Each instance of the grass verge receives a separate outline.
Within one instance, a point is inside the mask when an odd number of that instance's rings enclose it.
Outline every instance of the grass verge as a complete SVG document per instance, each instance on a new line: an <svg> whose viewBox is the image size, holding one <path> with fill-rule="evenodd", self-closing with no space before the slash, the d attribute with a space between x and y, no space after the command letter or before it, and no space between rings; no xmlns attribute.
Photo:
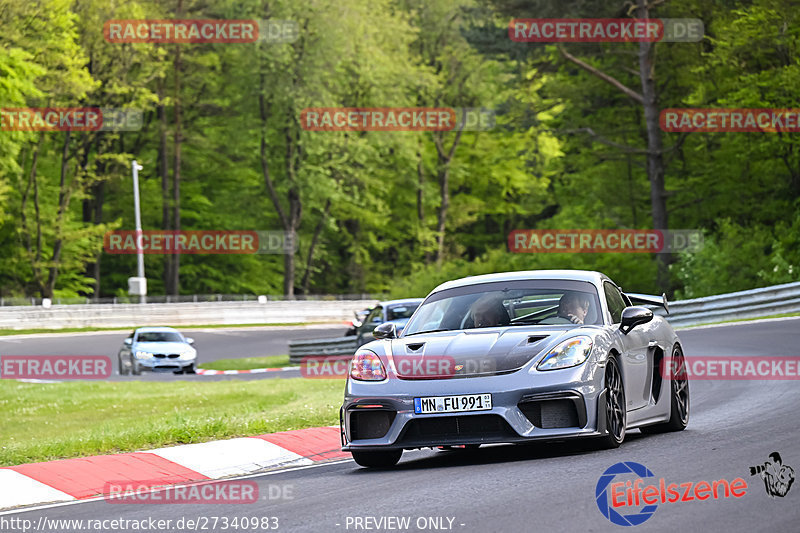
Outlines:
<svg viewBox="0 0 800 533"><path fill-rule="evenodd" d="M27 383L0 379L0 466L4 466L82 456L113 453L320 426L338 424L338 410L342 400L344 380L301 379L276 379L267 380L207 382L64 382L48 384Z"/></svg>
<svg viewBox="0 0 800 533"><path fill-rule="evenodd" d="M199 368L210 370L245 370L265 368L277 368L290 366L289 355L278 355L276 356L252 357L244 358L220 359L213 361L200 364Z"/></svg>

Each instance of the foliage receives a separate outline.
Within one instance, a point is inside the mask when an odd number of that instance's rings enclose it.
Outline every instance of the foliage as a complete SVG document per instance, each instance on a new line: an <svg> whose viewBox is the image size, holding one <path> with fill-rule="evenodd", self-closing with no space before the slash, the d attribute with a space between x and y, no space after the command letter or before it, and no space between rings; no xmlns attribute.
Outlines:
<svg viewBox="0 0 800 533"><path fill-rule="evenodd" d="M180 217L180 229L293 230L299 237L299 249L289 260L277 254L180 256L180 293L337 293L390 292L395 296L421 296L442 281L460 276L519 269L583 268L603 271L630 290L657 292L655 257L642 254L511 254L505 244L510 230L532 228L651 228L651 193L645 162L647 138L641 105L564 57L555 45L510 42L506 26L512 17L628 17L628 3L618 1L420 0L224 0L220 2L131 0L42 0L35 2L0 1L0 101L4 107L87 106L131 108L143 111L142 130L121 132L0 132L0 296L122 296L136 268L136 256L104 253L101 238L111 229L134 229L130 161L139 161L143 227L172 230ZM665 187L670 228L704 230L706 246L697 254L674 256L670 270L675 296L690 297L800 280L800 138L794 133L664 133ZM703 19L707 37L700 43L657 43L654 73L660 107L794 107L800 82L800 13L792 0L671 0L653 3L653 16ZM480 107L495 110L497 125L489 131L443 132L322 132L303 130L299 121L304 107ZM105 41L102 26L110 19L277 19L297 21L299 32L295 42L235 44L122 44ZM567 45L569 52L635 90L640 90L637 43ZM170 292L171 256L147 255L145 260L151 295Z"/></svg>

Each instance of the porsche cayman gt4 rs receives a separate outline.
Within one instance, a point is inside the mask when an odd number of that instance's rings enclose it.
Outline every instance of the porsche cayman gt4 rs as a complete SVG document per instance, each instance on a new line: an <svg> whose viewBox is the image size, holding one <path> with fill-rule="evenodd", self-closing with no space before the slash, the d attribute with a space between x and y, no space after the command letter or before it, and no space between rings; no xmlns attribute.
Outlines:
<svg viewBox="0 0 800 533"><path fill-rule="evenodd" d="M391 323L376 327L375 340L359 348L351 362L340 419L343 449L360 465L383 467L397 464L404 449L463 446L469 448L491 443L521 443L547 439L592 438L603 448L620 446L628 429L639 428L644 432L680 431L687 426L689 415L689 392L680 340L668 322L643 304L668 309L667 298L622 292L607 276L597 272L567 270L510 272L471 277L444 283L431 292L412 316L400 337Z"/></svg>

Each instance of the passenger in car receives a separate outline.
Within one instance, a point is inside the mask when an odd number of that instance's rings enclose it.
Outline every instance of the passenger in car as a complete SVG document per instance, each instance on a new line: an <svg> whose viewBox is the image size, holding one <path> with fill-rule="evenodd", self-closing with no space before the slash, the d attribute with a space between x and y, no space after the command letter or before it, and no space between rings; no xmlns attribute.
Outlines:
<svg viewBox="0 0 800 533"><path fill-rule="evenodd" d="M470 310L473 324L472 327L488 327L505 326L510 324L510 318L499 296L493 293L487 293L474 302Z"/></svg>

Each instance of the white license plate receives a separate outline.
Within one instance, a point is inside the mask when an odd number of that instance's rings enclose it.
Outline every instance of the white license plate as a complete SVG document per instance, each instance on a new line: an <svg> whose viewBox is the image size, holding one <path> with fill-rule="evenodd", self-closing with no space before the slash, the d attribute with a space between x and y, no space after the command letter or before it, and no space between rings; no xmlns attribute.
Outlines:
<svg viewBox="0 0 800 533"><path fill-rule="evenodd" d="M433 397L414 398L414 410L415 414L447 413L460 412L492 410L492 399L491 394L474 394L472 395L464 395Z"/></svg>

